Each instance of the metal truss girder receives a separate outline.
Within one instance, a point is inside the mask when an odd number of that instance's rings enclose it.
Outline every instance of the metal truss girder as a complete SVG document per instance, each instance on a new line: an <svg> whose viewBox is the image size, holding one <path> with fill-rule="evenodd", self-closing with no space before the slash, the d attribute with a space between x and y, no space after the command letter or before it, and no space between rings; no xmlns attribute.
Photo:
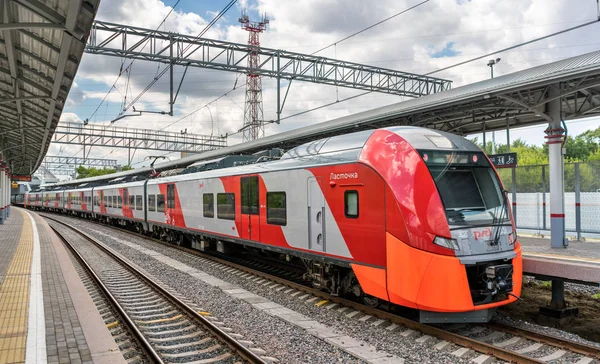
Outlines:
<svg viewBox="0 0 600 364"><path fill-rule="evenodd" d="M45 167L47 171L48 171L54 175L68 175L70 176L75 174L76 172L76 168L74 167L67 167L49 166L41 165L41 167Z"/></svg>
<svg viewBox="0 0 600 364"><path fill-rule="evenodd" d="M84 51L90 53L180 65L243 73L253 73L272 78L304 81L405 96L418 97L450 89L451 81L361 64L336 60L328 58L265 48L257 48L248 45L200 38L179 34L152 30L105 22L97 21L93 24L92 33ZM262 61L257 69L251 69L240 63L252 52L258 53ZM172 57L163 53L172 46L176 52ZM182 51L189 45L197 46L193 51L185 53ZM156 44L160 41L166 42L167 46L157 50ZM140 43L145 40L149 40L149 45L140 50ZM126 46L133 42L133 47ZM100 37L105 41L97 41Z"/></svg>
<svg viewBox="0 0 600 364"><path fill-rule="evenodd" d="M177 132L159 131L147 129L128 128L112 126L108 127L91 124L85 125L81 123L64 123L58 125L54 133L53 143L74 144L90 146L100 146L109 147L183 152L199 152L226 147L226 137L191 134L182 134Z"/></svg>
<svg viewBox="0 0 600 364"><path fill-rule="evenodd" d="M117 167L117 160L112 159L92 158L71 157L55 156L48 156L48 155L44 158L43 163L46 167L54 165L63 166L67 165L78 166L92 166L113 167Z"/></svg>

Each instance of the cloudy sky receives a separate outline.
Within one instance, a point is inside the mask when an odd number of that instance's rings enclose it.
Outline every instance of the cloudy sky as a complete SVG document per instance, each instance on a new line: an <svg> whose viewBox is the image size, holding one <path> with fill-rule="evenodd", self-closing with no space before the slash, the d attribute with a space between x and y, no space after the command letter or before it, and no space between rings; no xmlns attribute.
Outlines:
<svg viewBox="0 0 600 364"><path fill-rule="evenodd" d="M425 73L550 33L596 19L596 0L431 0L408 12L318 53L323 56L415 73ZM380 0L376 1L344 0L247 0L238 2L204 37L241 43L247 43L248 33L241 29L237 19L245 8L252 20L266 13L270 21L267 31L261 35L261 46L310 54L351 34L423 1L421 0ZM213 135L234 134L227 140L230 145L240 142L242 136L236 133L243 125L244 88L232 89L245 81L245 75L194 68L188 71L175 107L175 116L149 114L117 120L115 126L160 129L177 132L186 129L190 133ZM136 60L129 72L118 77L119 71L129 65L130 60L85 53L60 122L80 122L86 119L95 124L108 125L122 111L123 103L128 103L140 93L165 66ZM575 31L494 56L503 58L494 70L495 75L501 75L600 49L600 24L595 24ZM102 0L97 19L147 28L156 29L178 0ZM271 124L266 127L267 135L402 101L402 97L373 93L365 96L285 120L279 125ZM225 0L181 0L160 29L196 36L229 1ZM296 82L291 86L282 117L288 116L357 94L355 90L308 83ZM455 87L489 78L490 70L485 59L435 74L451 80ZM134 106L139 110L168 111L169 86L167 73ZM264 119L276 118L276 85L274 80L263 78ZM117 159L120 164L127 164L127 150L93 147L89 157ZM524 138L528 143L539 144L543 143L543 126L511 131L511 138ZM600 119L585 119L569 123L570 136L600 126ZM52 144L48 155L83 156L81 146ZM165 152L139 151L134 154L133 167L148 165L144 157ZM181 76L183 68L175 68L176 81ZM505 142L505 135L497 135L497 142ZM177 153L166 155L171 159L177 158ZM232 91L217 101L210 102L228 92ZM106 96L114 82L116 87Z"/></svg>

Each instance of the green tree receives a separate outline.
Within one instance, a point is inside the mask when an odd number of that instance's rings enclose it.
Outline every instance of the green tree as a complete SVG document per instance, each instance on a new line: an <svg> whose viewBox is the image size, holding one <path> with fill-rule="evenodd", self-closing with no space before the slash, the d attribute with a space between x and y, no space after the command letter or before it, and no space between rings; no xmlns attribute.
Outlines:
<svg viewBox="0 0 600 364"><path fill-rule="evenodd" d="M87 168L83 166L77 167L77 175L76 179L80 179L89 177L93 177L105 175L115 173L118 171L113 168L102 168L100 169L95 167L91 167ZM122 171L130 170L134 169L128 165L121 168Z"/></svg>

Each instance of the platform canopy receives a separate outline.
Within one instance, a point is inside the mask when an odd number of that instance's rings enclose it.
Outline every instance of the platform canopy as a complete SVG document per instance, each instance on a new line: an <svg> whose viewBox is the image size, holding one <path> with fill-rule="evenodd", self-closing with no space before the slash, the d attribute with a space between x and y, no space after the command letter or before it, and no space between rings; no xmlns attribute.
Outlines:
<svg viewBox="0 0 600 364"><path fill-rule="evenodd" d="M53 133L56 128L80 62L89 33L99 5L99 0L0 0L0 154L3 161L10 169L13 174L31 174L38 168L48 149Z"/></svg>
<svg viewBox="0 0 600 364"><path fill-rule="evenodd" d="M558 97L561 101L562 112L564 120L600 115L600 51L598 51L528 69L434 94L351 115L258 139L253 141L202 153L171 161L155 164L156 171L186 166L198 161L230 154L248 154L275 147L288 149L310 141L361 130L397 125L407 125L438 129L464 136L474 133L539 124L546 124L550 121L548 103ZM97 181L149 173L151 168L146 167L109 175L59 183L58 186ZM558 96L551 99L549 89L558 87Z"/></svg>

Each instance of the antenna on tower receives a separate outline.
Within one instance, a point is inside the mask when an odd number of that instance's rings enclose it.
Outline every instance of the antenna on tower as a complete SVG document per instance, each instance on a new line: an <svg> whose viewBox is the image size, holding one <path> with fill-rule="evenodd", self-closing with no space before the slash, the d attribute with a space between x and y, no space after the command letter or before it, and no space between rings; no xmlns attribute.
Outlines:
<svg viewBox="0 0 600 364"><path fill-rule="evenodd" d="M245 9L244 9L239 20L243 29L249 32L248 45L252 46L248 58L248 70L246 82L246 89L244 113L244 126L239 130L243 132L243 141L249 141L264 137L264 123L262 99L262 85L261 76L257 73L260 59L258 51L260 47L259 36L266 28L269 21L264 13L262 20L257 22L250 21Z"/></svg>

